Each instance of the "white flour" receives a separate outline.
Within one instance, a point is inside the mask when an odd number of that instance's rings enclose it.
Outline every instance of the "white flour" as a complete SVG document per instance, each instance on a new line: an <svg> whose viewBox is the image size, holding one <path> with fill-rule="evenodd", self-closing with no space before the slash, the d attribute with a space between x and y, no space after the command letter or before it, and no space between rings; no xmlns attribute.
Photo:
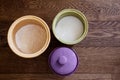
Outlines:
<svg viewBox="0 0 120 80"><path fill-rule="evenodd" d="M76 17L72 16L68 16L64 17L57 23L55 31L58 38L66 42L70 42L76 40L82 35L83 31L83 25L81 21Z"/></svg>

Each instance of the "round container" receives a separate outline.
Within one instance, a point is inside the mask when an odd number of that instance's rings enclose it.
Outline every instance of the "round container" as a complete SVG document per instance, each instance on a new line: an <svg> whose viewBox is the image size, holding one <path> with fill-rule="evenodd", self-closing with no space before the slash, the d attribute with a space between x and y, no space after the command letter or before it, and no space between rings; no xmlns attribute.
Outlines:
<svg viewBox="0 0 120 80"><path fill-rule="evenodd" d="M53 71L59 75L64 76L66 76L72 74L74 72L78 65L78 58L76 54L72 49L65 47L59 47L61 48L57 48L52 51L49 57L49 63L50 67Z"/></svg>
<svg viewBox="0 0 120 80"><path fill-rule="evenodd" d="M81 12L75 9L65 9L63 10L57 14L53 21L52 28L53 33L54 35L60 42L65 44L70 45L76 44L83 40L86 36L88 31L88 22L84 14ZM58 26L59 24L59 28L57 28ZM72 38L71 36L73 36L73 40ZM61 22L64 21L66 22ZM69 29L70 27L70 31ZM75 36L75 40L74 38ZM75 26L77 27L74 27ZM64 37L61 37L62 36Z"/></svg>
<svg viewBox="0 0 120 80"><path fill-rule="evenodd" d="M10 27L9 29L7 39L8 37L8 43L13 52L19 56L25 58L31 58L36 57L44 52L47 48L50 42L50 31L48 26L45 22L45 21L38 17L30 15L26 15L28 16L24 16L19 18L15 21L13 23Z"/></svg>

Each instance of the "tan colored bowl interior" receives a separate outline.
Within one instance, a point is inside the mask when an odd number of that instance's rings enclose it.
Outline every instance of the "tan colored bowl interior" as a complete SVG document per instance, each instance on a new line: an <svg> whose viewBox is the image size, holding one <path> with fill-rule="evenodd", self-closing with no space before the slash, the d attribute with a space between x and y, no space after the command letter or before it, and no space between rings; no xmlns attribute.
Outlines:
<svg viewBox="0 0 120 80"><path fill-rule="evenodd" d="M10 28L8 32L8 43L10 47L13 51L16 54L22 57L26 58L30 58L35 57L43 53L47 48L49 44L50 40L50 31L48 26L42 19L35 16L30 15L28 16L24 16L18 19L14 22L13 23ZM31 24L32 26L31 28L30 26ZM27 26L28 24L29 26Z"/></svg>

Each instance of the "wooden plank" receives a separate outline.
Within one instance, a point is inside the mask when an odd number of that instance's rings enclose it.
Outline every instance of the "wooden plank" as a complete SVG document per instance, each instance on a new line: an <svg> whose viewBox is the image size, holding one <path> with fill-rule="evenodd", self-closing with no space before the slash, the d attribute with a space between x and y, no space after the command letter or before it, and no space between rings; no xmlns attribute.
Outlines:
<svg viewBox="0 0 120 80"><path fill-rule="evenodd" d="M73 47L76 51L78 54L80 63L77 71L79 71L76 73L120 73L120 68L119 70L120 65L120 61L119 63L120 57L119 57L120 55L120 47L100 47L102 48L98 47L91 47L87 48L83 47L84 48L75 47L75 48Z"/></svg>
<svg viewBox="0 0 120 80"><path fill-rule="evenodd" d="M16 55L8 48L0 48L1 57L0 60L1 62L0 67L0 71L1 69L0 73L43 73L50 72L50 70L47 62L48 62L47 58L48 60L48 55L47 53L50 53L48 52L45 53L47 54L44 54L36 58L29 59L25 59L20 57Z"/></svg>
<svg viewBox="0 0 120 80"><path fill-rule="evenodd" d="M52 23L48 21L52 21L54 17L57 13L63 9L68 8L74 8L79 10L83 12L87 17L89 21L94 21L98 20L103 21L115 20L119 21L120 19L120 5L119 0L99 0L101 1L97 0L71 0L63 1L65 0L56 1L52 0L48 2L47 0L41 1L43 0L19 0L21 1L12 0L10 1L0 0L0 20L12 20L12 21L21 16L29 14L35 15L41 17L47 21L48 23ZM15 5L10 5L13 4Z"/></svg>
<svg viewBox="0 0 120 80"><path fill-rule="evenodd" d="M75 49L79 57L79 65L75 73L82 73L101 74L118 73L120 73L120 68L119 70L120 64L120 47L87 47L89 48L83 47L73 47L73 49ZM9 48L5 47L6 48L0 48L0 60L1 62L0 67L0 71L1 75L3 72L4 74L11 73L36 73L41 74L52 73L48 65L48 56L53 49L54 47L49 48L45 53L40 56L36 58L30 59L25 59L18 56L13 53Z"/></svg>
<svg viewBox="0 0 120 80"><path fill-rule="evenodd" d="M120 80L120 74L112 74L112 80Z"/></svg>
<svg viewBox="0 0 120 80"><path fill-rule="evenodd" d="M94 46L95 47L109 47L107 46L112 47L119 47L120 45L120 21L91 21L93 22L89 22L89 31L87 36L83 41L76 45L75 46L89 47L93 46L92 47ZM3 47L7 46L7 34L9 27L12 23L13 22L7 21L0 21L0 46ZM62 44L55 39L51 31L52 38L50 39L52 39L51 42L51 46L56 46L54 45L55 43L57 47L58 45L61 46Z"/></svg>
<svg viewBox="0 0 120 80"><path fill-rule="evenodd" d="M105 21L109 20L113 21L117 20L118 22L120 18L120 4L119 0L86 0L89 1L89 5L90 4L95 7L94 8L93 10L97 11L95 12L100 12L98 13L99 15L98 14L99 20Z"/></svg>
<svg viewBox="0 0 120 80"><path fill-rule="evenodd" d="M7 79L12 80L41 80L39 79L46 80L113 80L111 78L111 74L75 74L68 76L65 77L59 76L52 74L0 74L0 80L9 80Z"/></svg>

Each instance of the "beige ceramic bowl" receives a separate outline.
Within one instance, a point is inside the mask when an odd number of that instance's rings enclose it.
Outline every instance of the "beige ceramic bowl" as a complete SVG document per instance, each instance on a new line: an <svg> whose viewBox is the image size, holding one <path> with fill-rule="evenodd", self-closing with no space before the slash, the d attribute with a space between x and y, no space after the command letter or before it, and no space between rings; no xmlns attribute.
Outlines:
<svg viewBox="0 0 120 80"><path fill-rule="evenodd" d="M13 23L10 27L8 33L8 43L10 47L14 53L21 57L27 58L31 58L36 57L44 52L47 48L50 42L50 31L48 26L45 22L45 21L38 17L30 15L26 15L28 16L24 16L20 18L13 22Z"/></svg>

